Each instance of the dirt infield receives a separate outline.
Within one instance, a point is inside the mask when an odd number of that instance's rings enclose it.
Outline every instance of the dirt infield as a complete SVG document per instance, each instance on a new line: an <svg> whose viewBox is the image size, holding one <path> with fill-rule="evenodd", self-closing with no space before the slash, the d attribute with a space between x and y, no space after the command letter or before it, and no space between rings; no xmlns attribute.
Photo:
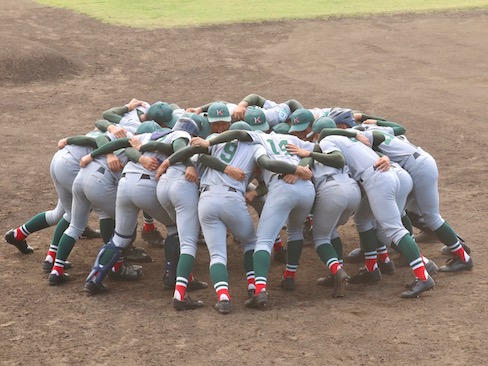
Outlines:
<svg viewBox="0 0 488 366"><path fill-rule="evenodd" d="M129 364L152 365L303 365L379 365L447 365L482 364L486 363L487 285L486 249L488 200L486 187L488 152L485 112L488 93L488 11L459 12L300 21L206 27L199 29L147 30L112 27L67 11L45 7L23 0L5 0L0 3L0 115L3 134L0 186L0 222L4 232L23 223L32 215L55 206L56 196L49 174L49 164L59 138L86 132L108 107L124 104L133 97L148 101L165 100L187 108L215 100L238 101L252 91L279 102L294 97L308 107L345 106L388 117L405 125L409 138L435 156L440 170L441 212L472 248L475 267L471 273L436 274L436 289L413 301L399 298L403 284L411 280L411 271L405 267L373 286L350 286L346 299L332 299L330 290L317 287L314 281L324 272L312 247L305 247L297 279L297 290L286 294L278 288L282 266L272 263L269 283L271 310L264 312L248 310L243 305L246 295L238 246L229 242L230 287L235 311L226 317L214 311L215 294L211 288L195 295L206 302L204 310L176 313L170 305L171 294L161 289L163 251L146 246L155 261L144 266L144 278L138 283L106 282L112 291L104 296L87 297L82 293L83 283L101 243L95 240L80 239L70 257L72 282L51 288L41 267L53 230L49 229L31 235L28 242L36 249L33 255L24 255L5 243L0 258L2 287L0 301L0 365L98 365ZM198 278L209 282L207 249L199 246L195 271ZM439 243L420 244L423 254L440 264L444 262ZM347 251L357 246L357 235L351 222L341 230ZM346 271L354 274L358 266L346 264Z"/></svg>

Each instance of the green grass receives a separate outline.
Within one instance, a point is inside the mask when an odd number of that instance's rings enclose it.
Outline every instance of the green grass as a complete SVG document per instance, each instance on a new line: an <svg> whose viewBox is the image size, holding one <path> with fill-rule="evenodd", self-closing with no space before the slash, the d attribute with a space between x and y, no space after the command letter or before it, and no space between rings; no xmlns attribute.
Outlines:
<svg viewBox="0 0 488 366"><path fill-rule="evenodd" d="M488 0L307 0L303 1L295 0L246 0L145 0L141 1L125 0L87 0L83 1L65 0L37 0L43 4L65 8L87 15L110 24L146 28L166 28L201 25L246 22L257 22L269 20L314 18L331 16L405 12L419 12L455 9L482 8L488 7Z"/></svg>

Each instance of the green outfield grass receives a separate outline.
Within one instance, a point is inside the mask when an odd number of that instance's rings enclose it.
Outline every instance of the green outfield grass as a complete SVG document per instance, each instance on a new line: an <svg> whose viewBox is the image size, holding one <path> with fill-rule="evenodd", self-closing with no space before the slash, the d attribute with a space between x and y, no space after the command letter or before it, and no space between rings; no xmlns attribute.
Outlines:
<svg viewBox="0 0 488 366"><path fill-rule="evenodd" d="M65 0L38 0L39 3L73 10L111 24L148 28L166 28L188 26L244 22L257 22L269 20L314 18L332 16L351 16L365 14L436 11L454 9L484 8L488 7L488 0L335 0L307 0L303 1L291 0L269 0L265 1L249 0L245 1L239 0L145 0L141 1L125 0L87 0L83 1Z"/></svg>

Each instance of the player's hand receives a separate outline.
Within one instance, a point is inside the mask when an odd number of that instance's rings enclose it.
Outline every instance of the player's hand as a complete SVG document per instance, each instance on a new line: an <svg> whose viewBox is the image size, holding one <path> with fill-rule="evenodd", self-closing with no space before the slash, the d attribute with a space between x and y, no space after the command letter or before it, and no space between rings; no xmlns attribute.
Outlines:
<svg viewBox="0 0 488 366"><path fill-rule="evenodd" d="M238 181L242 181L244 180L246 176L244 172L239 168L228 165L224 170L224 173L228 175L234 179Z"/></svg>
<svg viewBox="0 0 488 366"><path fill-rule="evenodd" d="M286 148L291 154L296 155L303 158L305 157L309 157L311 153L310 151L303 149L293 144L288 144L287 143Z"/></svg>
<svg viewBox="0 0 488 366"><path fill-rule="evenodd" d="M297 182L299 178L299 176L295 174L287 174L283 176L283 180L287 183L289 184L293 184Z"/></svg>
<svg viewBox="0 0 488 366"><path fill-rule="evenodd" d="M232 120L235 121L239 121L244 120L244 117L247 110L246 106L239 104L234 111L232 115Z"/></svg>
<svg viewBox="0 0 488 366"><path fill-rule="evenodd" d="M373 119L367 119L361 123L365 124L374 125L378 124L377 123L377 120Z"/></svg>
<svg viewBox="0 0 488 366"><path fill-rule="evenodd" d="M138 162L145 168L150 171L153 171L157 169L159 165L158 159L154 157L150 157L143 155L139 158Z"/></svg>
<svg viewBox="0 0 488 366"><path fill-rule="evenodd" d="M390 169L390 165L391 166L389 157L385 155L384 155L378 159L374 166L376 170L378 170L382 172L384 172Z"/></svg>
<svg viewBox="0 0 488 366"><path fill-rule="evenodd" d="M156 174L156 178L158 179L166 172L170 165L169 160L167 159L165 159L159 166L157 169Z"/></svg>
<svg viewBox="0 0 488 366"><path fill-rule="evenodd" d="M251 204L254 199L258 197L258 193L254 190L252 191L246 192L245 195L246 202L247 204Z"/></svg>
<svg viewBox="0 0 488 366"><path fill-rule="evenodd" d="M202 109L203 108L197 107L195 108L188 108L187 107L186 112L199 114L203 112Z"/></svg>
<svg viewBox="0 0 488 366"><path fill-rule="evenodd" d="M309 180L312 178L313 174L308 165L304 167L302 166L297 166L297 168L295 174L299 176L301 179L305 180Z"/></svg>
<svg viewBox="0 0 488 366"><path fill-rule="evenodd" d="M67 140L69 139L65 138L62 138L64 139L59 140L57 146L58 144L58 149L60 149L64 148L67 144Z"/></svg>
<svg viewBox="0 0 488 366"><path fill-rule="evenodd" d="M210 143L209 141L204 139L200 137L193 137L191 140L191 146L202 147L206 147L207 149L210 145Z"/></svg>
<svg viewBox="0 0 488 366"><path fill-rule="evenodd" d="M371 143L369 139L361 133L359 132L357 132L356 137L357 140L365 145L369 147L371 147Z"/></svg>
<svg viewBox="0 0 488 366"><path fill-rule="evenodd" d="M122 138L126 137L126 130L122 127L114 125L111 125L107 127L107 131L111 133L117 138Z"/></svg>
<svg viewBox="0 0 488 366"><path fill-rule="evenodd" d="M135 98L134 98L126 105L128 108L129 112L135 109L135 108L144 104L144 102L139 100Z"/></svg>
<svg viewBox="0 0 488 366"><path fill-rule="evenodd" d="M92 158L91 154L88 154L84 156L80 159L80 167L86 167L89 163L93 161L93 156Z"/></svg>
<svg viewBox="0 0 488 366"><path fill-rule="evenodd" d="M195 183L197 182L199 177L195 167L193 166L188 166L185 171L185 179L191 182Z"/></svg>
<svg viewBox="0 0 488 366"><path fill-rule="evenodd" d="M109 168L112 172L118 172L123 169L123 165L119 158L113 154L107 154L106 159L107 157L107 164Z"/></svg>
<svg viewBox="0 0 488 366"><path fill-rule="evenodd" d="M131 146L139 151L140 151L141 145L142 147L142 142L138 139L134 137L129 139L129 142Z"/></svg>

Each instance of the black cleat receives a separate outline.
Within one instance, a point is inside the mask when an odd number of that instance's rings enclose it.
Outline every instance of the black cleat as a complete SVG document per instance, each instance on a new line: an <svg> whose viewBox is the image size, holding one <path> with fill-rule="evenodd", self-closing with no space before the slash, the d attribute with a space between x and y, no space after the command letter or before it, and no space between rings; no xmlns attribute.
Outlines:
<svg viewBox="0 0 488 366"><path fill-rule="evenodd" d="M92 281L89 281L85 283L84 289L83 291L87 293L88 296L96 295L97 294L104 293L108 291L108 289L104 284L100 284L98 285Z"/></svg>
<svg viewBox="0 0 488 366"><path fill-rule="evenodd" d="M199 279L195 279L187 284L187 291L196 291L206 289L208 288L208 283L203 281L197 280Z"/></svg>
<svg viewBox="0 0 488 366"><path fill-rule="evenodd" d="M220 300L222 301L218 301L215 305L215 308L219 313L224 314L229 314L231 311L231 301L229 300Z"/></svg>
<svg viewBox="0 0 488 366"><path fill-rule="evenodd" d="M296 286L295 278L291 277L286 277L288 278L282 278L280 285L283 290L287 291L291 291L295 290L295 284Z"/></svg>
<svg viewBox="0 0 488 366"><path fill-rule="evenodd" d="M344 257L344 262L349 263L364 263L365 258L364 257L364 252L359 248L355 248L357 249L352 250L348 255Z"/></svg>
<svg viewBox="0 0 488 366"><path fill-rule="evenodd" d="M71 279L70 278L69 274L65 273L61 276L54 274L56 273L51 273L49 276L48 281L49 285L53 286L62 284L67 282Z"/></svg>
<svg viewBox="0 0 488 366"><path fill-rule="evenodd" d="M84 231L81 236L86 238L89 239L97 239L102 237L101 234L102 233L98 230L94 230L88 226L86 226Z"/></svg>
<svg viewBox="0 0 488 366"><path fill-rule="evenodd" d="M414 298L419 297L420 294L426 291L430 290L435 286L435 282L431 276L430 276L424 281L417 279L410 285L408 286L409 290L402 293L401 296L403 298Z"/></svg>
<svg viewBox="0 0 488 366"><path fill-rule="evenodd" d="M138 247L134 247L130 246L132 247L128 247L126 252L124 252L124 257L127 261L132 262L141 263L152 262L152 258L145 252L144 248Z"/></svg>
<svg viewBox="0 0 488 366"><path fill-rule="evenodd" d="M365 268L363 267L364 268L360 268L359 272L355 275L350 278L349 283L353 284L368 283L376 283L380 281L381 279L381 273L378 267L374 271L370 272Z"/></svg>
<svg viewBox="0 0 488 366"><path fill-rule="evenodd" d="M395 265L393 261L391 259L390 262L386 263L384 262L378 261L378 266L380 270L381 274L393 275L395 272Z"/></svg>
<svg viewBox="0 0 488 366"><path fill-rule="evenodd" d="M435 274L439 271L439 268L436 263L431 260L429 260L429 261L426 265L425 263L425 268L429 274L431 276Z"/></svg>
<svg viewBox="0 0 488 366"><path fill-rule="evenodd" d="M317 285L327 287L334 287L335 283L334 276L331 274L330 274L325 277L318 278L316 282L317 282Z"/></svg>
<svg viewBox="0 0 488 366"><path fill-rule="evenodd" d="M474 265L472 258L469 258L469 260L465 262L461 261L460 257L456 257L448 260L445 265L439 268L439 272L455 272L472 270L472 269Z"/></svg>
<svg viewBox="0 0 488 366"><path fill-rule="evenodd" d="M165 239L164 238L161 234L158 229L153 229L155 230L147 231L143 230L141 234L142 239L146 242L152 246L160 248L164 248Z"/></svg>
<svg viewBox="0 0 488 366"><path fill-rule="evenodd" d="M20 240L16 239L14 233L14 229L10 229L5 235L4 238L6 242L10 244L15 246L21 253L26 254L30 254L34 251L32 247L31 247L27 244L26 240Z"/></svg>
<svg viewBox="0 0 488 366"><path fill-rule="evenodd" d="M340 268L337 272L334 277L334 284L333 297L337 298L338 297L344 297L347 286L350 279L350 277L346 272L344 269Z"/></svg>
<svg viewBox="0 0 488 366"><path fill-rule="evenodd" d="M173 308L176 310L192 310L200 308L204 306L203 302L199 300L193 300L188 296L182 301L178 300L174 298L172 300Z"/></svg>
<svg viewBox="0 0 488 366"><path fill-rule="evenodd" d="M269 302L268 293L265 291L261 291L258 295L254 295L245 302L245 307L249 308L253 308L263 310L267 309L269 306Z"/></svg>

